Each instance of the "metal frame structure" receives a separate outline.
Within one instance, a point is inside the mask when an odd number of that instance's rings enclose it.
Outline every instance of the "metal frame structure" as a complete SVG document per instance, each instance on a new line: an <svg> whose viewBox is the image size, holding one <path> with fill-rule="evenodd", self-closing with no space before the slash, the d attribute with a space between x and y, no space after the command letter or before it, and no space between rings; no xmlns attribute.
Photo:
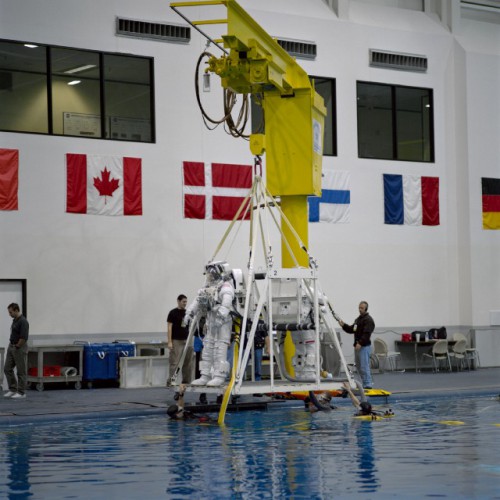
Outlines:
<svg viewBox="0 0 500 500"><path fill-rule="evenodd" d="M353 388L359 387L364 398L361 385L353 376L343 354L334 324L333 310L319 284L317 262L309 255L309 267L280 268L274 265L273 249L270 239L272 223L280 230L279 215L289 227L290 232L299 238L282 211L277 200L267 190L261 177L255 176L252 188L223 237L211 259L216 260L226 243L232 232L235 238L239 228L234 229L236 223L245 210L251 210L249 249L249 257L243 289L236 296L234 313L242 329L236 337L231 380L223 387L187 386L186 391L218 394L225 393L218 420L223 423L226 408L231 397L256 393L308 392L341 390L345 381ZM307 380L295 378L285 367L283 343L291 330L314 330L315 356L315 377ZM259 319L264 320L270 340L270 356L271 364L277 359L279 371L278 378L271 369L269 380L257 381L246 381L245 376ZM322 377L320 349L321 335L328 335L340 359L340 372L342 376L331 378ZM275 316L276 303L289 301L291 296L281 297L275 293L275 283L287 282L294 291L297 306L291 313ZM186 346L171 381L174 386L179 385L184 360L198 323L198 317L192 321ZM300 304L303 296L312 304L312 321L304 321L301 317ZM256 259L260 247L265 264L265 269L256 269ZM290 246L288 239L282 234L285 246Z"/></svg>
<svg viewBox="0 0 500 500"><path fill-rule="evenodd" d="M346 364L333 324L333 310L328 303L320 307L319 296L323 297L317 279L317 265L308 253L308 195L320 195L325 109L323 99L315 90L305 70L234 0L177 1L170 4L171 8L208 40L207 47L212 44L223 52L219 58L205 51L198 61L197 70L203 57L208 58L205 72L219 75L225 95L225 102L234 101L234 94L243 94L243 111L250 95L257 96L265 114L265 134L253 134L249 136L251 152L256 156L253 187L230 225L211 260L215 257L243 211L251 209L250 248L243 311L238 313L242 332L236 337L231 380L226 387L218 423L223 423L228 401L232 395L300 391L309 391L313 400L314 391L340 389L343 382L348 381L352 388L356 385ZM271 343L270 354L272 364L276 353L280 369L280 379L276 379L271 369L270 381L246 383L244 378L259 318L266 322ZM287 328L273 322L273 287L277 280L294 280L297 290L297 301L308 300L315 319L303 326L299 306L295 318L291 317ZM307 380L294 378L290 352L294 346L287 338L287 331L294 330L314 330L315 354L315 378ZM336 380L322 380L320 370L320 326L332 335L345 374L344 378ZM180 8L203 7L224 6L228 17L193 21L179 11ZM281 267L275 267L269 236L269 218L274 221L281 235ZM255 270L255 257L260 235L266 265L260 291ZM246 121L236 127L230 113L233 108L225 107L223 120L234 137L243 137ZM227 25L227 33L216 40L203 32L199 26ZM176 385L187 350L187 346L171 380ZM187 389L199 392L220 392L220 388L198 386ZM266 187L262 179L261 155L266 154ZM191 323L188 345L191 341L196 325L196 320ZM198 99L203 118L209 118L204 112ZM276 216L275 211L279 212L281 227Z"/></svg>

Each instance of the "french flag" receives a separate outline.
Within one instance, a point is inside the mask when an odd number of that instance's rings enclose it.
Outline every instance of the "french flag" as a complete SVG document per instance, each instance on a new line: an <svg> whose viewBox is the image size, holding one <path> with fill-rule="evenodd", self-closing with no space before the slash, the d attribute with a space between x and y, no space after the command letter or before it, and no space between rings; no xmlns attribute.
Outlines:
<svg viewBox="0 0 500 500"><path fill-rule="evenodd" d="M407 225L412 225L416 226L420 225L435 226L440 224L439 205L439 178L422 176L389 174L383 174L384 192L384 220L385 224Z"/></svg>

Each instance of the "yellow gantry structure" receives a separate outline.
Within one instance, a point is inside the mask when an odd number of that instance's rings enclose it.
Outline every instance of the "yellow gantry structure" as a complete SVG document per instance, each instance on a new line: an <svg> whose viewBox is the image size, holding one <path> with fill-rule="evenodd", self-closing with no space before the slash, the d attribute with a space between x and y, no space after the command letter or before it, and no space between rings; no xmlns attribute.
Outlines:
<svg viewBox="0 0 500 500"><path fill-rule="evenodd" d="M324 121L326 114L323 98L318 94L304 69L234 0L202 0L170 3L170 7L200 32L199 26L221 24L227 26L227 33L213 43L223 43L224 48L222 57L210 56L206 72L213 72L219 76L223 87L236 93L258 96L263 109L265 133L250 135L250 148L253 155L260 156L266 153L266 182L269 192L280 199L282 211L289 223L281 223L281 251L283 268L309 267L308 246L308 214L307 197L311 195L321 195L321 185ZM190 20L179 12L180 7L226 6L227 17L223 19ZM293 374L291 358L295 349L289 335L285 341L286 367ZM290 226L297 232L294 236Z"/></svg>
<svg viewBox="0 0 500 500"><path fill-rule="evenodd" d="M176 11L180 7L226 6L227 18L189 21L193 26L216 24L227 24L227 33L221 36L225 50L221 57L212 56L208 62L208 70L220 76L222 86L240 94L260 95L265 119L265 134L254 134L250 136L250 149L253 154L259 156L266 152L266 184L271 194L280 198L283 212L299 236L301 243L291 235L287 224L282 224L282 268L309 267L307 252L300 246L308 247L308 221L307 196L321 194L321 180L324 119L327 112L322 98L315 90L306 72L235 0L202 0L200 1L174 2L169 5Z"/></svg>

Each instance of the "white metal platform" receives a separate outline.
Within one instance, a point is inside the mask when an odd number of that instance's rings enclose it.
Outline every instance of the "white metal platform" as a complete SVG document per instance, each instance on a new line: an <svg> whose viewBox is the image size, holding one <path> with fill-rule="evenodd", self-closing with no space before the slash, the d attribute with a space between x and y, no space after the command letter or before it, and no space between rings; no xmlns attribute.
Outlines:
<svg viewBox="0 0 500 500"><path fill-rule="evenodd" d="M272 385L268 379L263 381L246 381L239 387L238 391L235 385L232 395L244 395L258 393L266 394L271 393L275 393L313 391L330 391L341 390L343 386L341 382L336 382L328 380L320 382L319 384L302 382L299 384L295 382L276 380ZM186 391L191 392L213 394L220 394L225 392L228 384L225 384L218 387L194 386L186 385Z"/></svg>

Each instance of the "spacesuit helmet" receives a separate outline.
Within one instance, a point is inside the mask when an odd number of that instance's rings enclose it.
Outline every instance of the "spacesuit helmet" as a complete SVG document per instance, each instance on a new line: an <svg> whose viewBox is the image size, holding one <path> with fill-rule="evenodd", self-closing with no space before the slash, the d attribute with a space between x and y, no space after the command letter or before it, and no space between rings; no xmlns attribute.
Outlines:
<svg viewBox="0 0 500 500"><path fill-rule="evenodd" d="M207 284L216 283L224 279L226 279L230 272L229 264L225 261L213 261L206 265L205 270L206 280Z"/></svg>

